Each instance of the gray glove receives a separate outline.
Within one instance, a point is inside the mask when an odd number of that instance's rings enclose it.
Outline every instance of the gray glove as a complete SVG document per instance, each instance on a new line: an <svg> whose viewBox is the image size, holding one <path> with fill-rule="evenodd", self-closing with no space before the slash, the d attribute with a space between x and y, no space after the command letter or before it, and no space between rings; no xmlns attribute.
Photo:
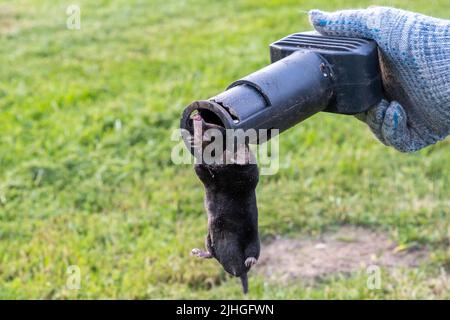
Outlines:
<svg viewBox="0 0 450 320"><path fill-rule="evenodd" d="M386 98L392 102L383 101L365 113L357 116L361 120L365 121L378 139L386 145L391 146L402 152L412 152L442 140L450 134L450 20L439 19L398 9L383 7L376 7L363 10L347 10L330 13L313 10L309 12L311 22L317 31L325 35L357 37L375 40L379 47L381 68Z"/></svg>

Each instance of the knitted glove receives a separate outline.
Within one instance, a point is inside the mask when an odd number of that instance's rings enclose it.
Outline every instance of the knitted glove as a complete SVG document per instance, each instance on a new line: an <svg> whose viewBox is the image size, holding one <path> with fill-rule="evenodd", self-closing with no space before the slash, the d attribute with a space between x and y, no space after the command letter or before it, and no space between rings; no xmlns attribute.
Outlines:
<svg viewBox="0 0 450 320"><path fill-rule="evenodd" d="M383 101L365 113L357 116L361 120L365 121L380 141L403 152L413 152L443 139L450 134L450 20L439 19L398 9L383 7L375 7L363 10L347 10L330 13L313 10L309 12L311 22L317 31L325 35L354 37L372 39L379 45L380 63L386 99L392 102Z"/></svg>

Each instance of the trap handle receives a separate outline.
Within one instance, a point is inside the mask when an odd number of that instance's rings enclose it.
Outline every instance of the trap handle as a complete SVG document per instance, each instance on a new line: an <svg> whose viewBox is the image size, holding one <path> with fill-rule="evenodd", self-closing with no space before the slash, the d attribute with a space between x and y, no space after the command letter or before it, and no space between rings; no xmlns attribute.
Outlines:
<svg viewBox="0 0 450 320"><path fill-rule="evenodd" d="M211 98L193 102L184 110L180 124L181 128L193 132L191 117L193 113L199 112L204 120L231 129L277 129L282 132L320 111L324 111L343 114L355 114L365 111L383 98L376 43L365 39L327 37L312 33L300 33L288 36L270 45L271 64L233 83L223 92ZM259 139L255 143L265 142Z"/></svg>

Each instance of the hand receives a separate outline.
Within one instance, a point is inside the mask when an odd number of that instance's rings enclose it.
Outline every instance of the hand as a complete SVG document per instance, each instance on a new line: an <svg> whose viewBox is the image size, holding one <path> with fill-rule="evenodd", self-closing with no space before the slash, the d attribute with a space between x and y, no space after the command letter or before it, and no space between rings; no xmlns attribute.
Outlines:
<svg viewBox="0 0 450 320"><path fill-rule="evenodd" d="M381 142L403 152L412 152L442 140L450 134L450 20L437 19L416 13L385 7L376 7L362 10L347 10L330 13L313 10L309 12L311 22L316 30L324 35L364 38L376 40L380 55L380 64L386 98L391 102L385 100L365 113L358 115L358 119L366 122L372 131Z"/></svg>

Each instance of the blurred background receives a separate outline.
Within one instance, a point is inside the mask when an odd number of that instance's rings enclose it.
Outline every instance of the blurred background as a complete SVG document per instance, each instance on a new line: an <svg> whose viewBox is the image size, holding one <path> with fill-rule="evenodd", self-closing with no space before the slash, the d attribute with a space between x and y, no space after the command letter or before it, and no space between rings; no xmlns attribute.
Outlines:
<svg viewBox="0 0 450 320"><path fill-rule="evenodd" d="M217 262L196 260L188 255L193 247L202 247L207 230L202 187L190 165L173 165L170 156L174 143L170 138L184 106L195 100L209 97L223 90L231 82L269 63L268 45L288 34L311 29L306 12L310 9L334 10L346 8L364 8L370 5L389 5L447 19L450 15L450 2L446 0L388 1L339 0L295 1L228 0L70 1L0 1L0 298L44 298L48 299L105 298L161 299L172 298L243 298L238 279L228 277ZM414 154L405 155L384 146L374 138L367 127L352 117L324 113L318 114L280 136L280 171L275 175L261 177L257 190L263 260L250 273L250 299L450 298L450 139ZM315 260L315 252L336 242L340 248L358 244L368 234L389 244L382 248L361 252L352 249L333 261L333 250L321 260ZM343 257L368 256L381 270L381 287L374 289L367 285L366 262L355 268L338 268ZM80 30L67 28L67 8L74 4L80 8ZM331 267L312 277L296 268L312 261L312 270L331 262ZM422 256L412 264L396 258L418 253ZM386 253L395 258L393 263L383 266L378 257ZM294 258L290 261L276 260L277 256ZM73 276L78 276L78 286L73 289ZM281 269L284 277L270 277Z"/></svg>

